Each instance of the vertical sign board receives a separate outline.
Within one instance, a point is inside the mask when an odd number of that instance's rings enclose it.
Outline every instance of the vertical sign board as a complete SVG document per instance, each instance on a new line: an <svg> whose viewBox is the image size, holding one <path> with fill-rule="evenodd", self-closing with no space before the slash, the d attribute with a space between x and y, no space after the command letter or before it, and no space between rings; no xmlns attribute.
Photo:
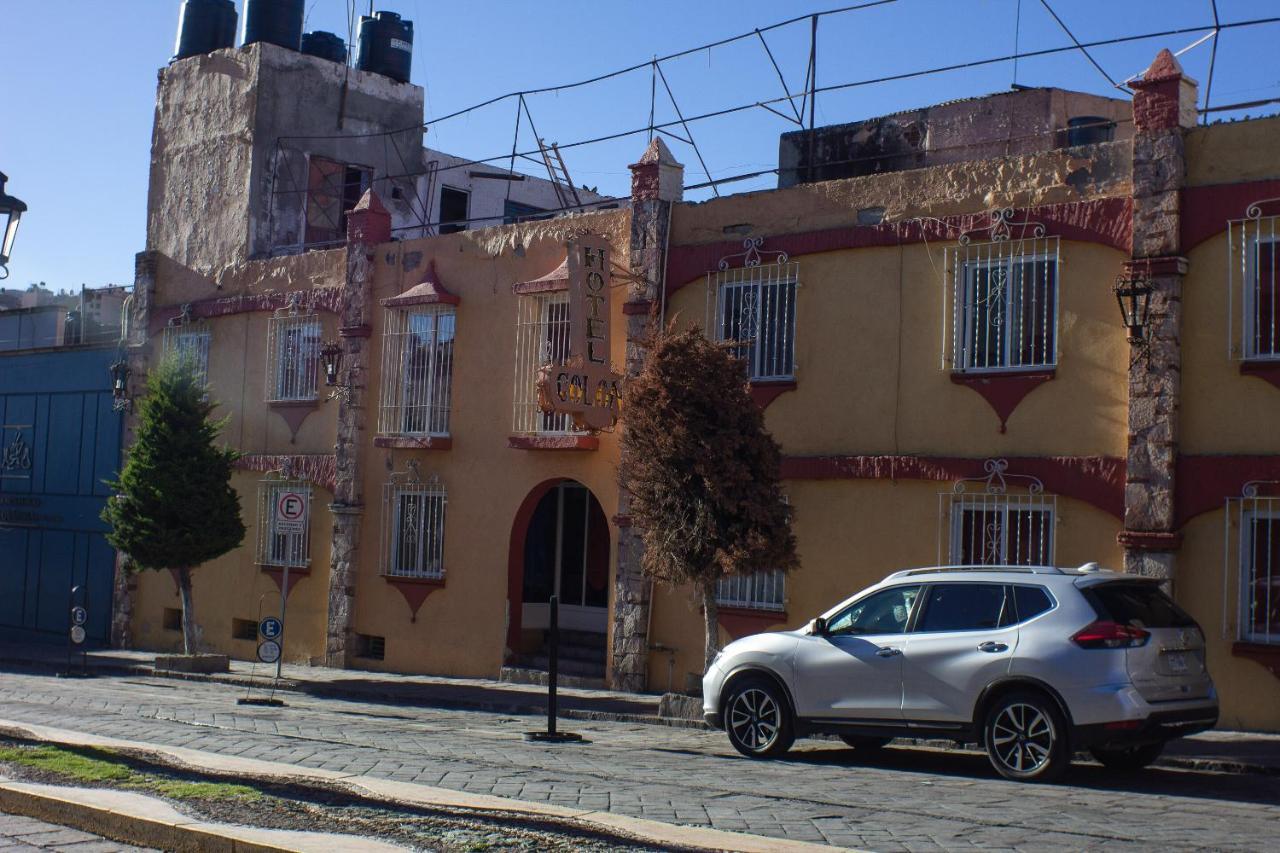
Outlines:
<svg viewBox="0 0 1280 853"><path fill-rule="evenodd" d="M622 393L622 378L610 365L611 248L606 238L595 235L584 235L567 242L567 266L569 281L569 355L564 363L543 365L539 372L538 385L540 406L545 411L571 414L579 428L602 429L613 426L618 419Z"/></svg>
<svg viewBox="0 0 1280 853"><path fill-rule="evenodd" d="M308 503L306 495L299 492L285 490L278 493L275 508L275 530L276 534L299 535L306 532Z"/></svg>

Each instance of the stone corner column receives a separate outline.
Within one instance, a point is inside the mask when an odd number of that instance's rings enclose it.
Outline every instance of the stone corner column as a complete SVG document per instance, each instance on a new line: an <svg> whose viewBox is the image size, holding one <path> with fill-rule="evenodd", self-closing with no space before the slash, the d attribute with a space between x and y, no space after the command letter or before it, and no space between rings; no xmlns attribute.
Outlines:
<svg viewBox="0 0 1280 853"><path fill-rule="evenodd" d="M660 138L655 136L638 162L632 165L631 222L629 256L631 280L623 310L626 321L626 375L631 378L641 372L647 352L647 343L659 317L665 280L665 258L672 206L682 199L683 169ZM647 688L649 645L649 625L652 585L640 569L643 545L637 531L629 524L629 496L624 486L619 488L619 501L617 557L611 649L610 684L617 691L640 692Z"/></svg>
<svg viewBox="0 0 1280 853"><path fill-rule="evenodd" d="M330 547L325 662L328 667L347 668L354 650L353 622L357 567L363 511L362 488L362 438L367 416L363 398L367 390L369 317L376 264L375 248L391 239L391 216L373 191L366 192L354 209L347 213L347 267L339 315L339 339L342 350L341 383L351 391L338 397L337 428L334 449L335 464L334 501L329 505L333 522Z"/></svg>
<svg viewBox="0 0 1280 853"><path fill-rule="evenodd" d="M1117 540L1125 550L1125 571L1161 578L1170 586L1175 576L1176 555L1181 543L1175 508L1180 403L1182 284L1188 267L1180 246L1181 200L1186 171L1183 132L1196 124L1196 83L1184 75L1175 57L1163 49L1140 79L1133 81L1134 102L1132 257L1126 264L1126 274L1148 280L1152 286L1149 321L1144 340L1132 348L1128 373L1128 417L1124 528Z"/></svg>

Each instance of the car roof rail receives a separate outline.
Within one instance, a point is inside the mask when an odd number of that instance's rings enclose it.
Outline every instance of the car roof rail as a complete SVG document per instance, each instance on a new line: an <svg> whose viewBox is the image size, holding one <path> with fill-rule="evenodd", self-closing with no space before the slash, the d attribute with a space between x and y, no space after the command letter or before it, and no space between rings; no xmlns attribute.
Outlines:
<svg viewBox="0 0 1280 853"><path fill-rule="evenodd" d="M1059 568L1051 566L996 565L947 565L949 566L925 567L900 570L890 575L886 580L896 578L939 573L1006 573L1056 575L1066 574Z"/></svg>

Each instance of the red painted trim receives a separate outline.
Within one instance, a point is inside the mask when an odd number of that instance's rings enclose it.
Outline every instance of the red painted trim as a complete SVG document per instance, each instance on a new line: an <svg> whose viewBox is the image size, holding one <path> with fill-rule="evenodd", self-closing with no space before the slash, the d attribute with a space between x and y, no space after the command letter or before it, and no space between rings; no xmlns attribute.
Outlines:
<svg viewBox="0 0 1280 853"><path fill-rule="evenodd" d="M750 386L750 394L753 400L760 409L764 410L778 397L787 392L796 390L797 384L793 379L783 381L751 381Z"/></svg>
<svg viewBox="0 0 1280 853"><path fill-rule="evenodd" d="M1056 372L1051 369L1023 372L1005 372L977 373L953 372L950 377L953 383L967 387L981 395L995 412L1000 422L999 432L1005 433L1007 420L1022 400L1039 386L1055 378Z"/></svg>
<svg viewBox="0 0 1280 853"><path fill-rule="evenodd" d="M1243 218L1249 205L1263 199L1280 197L1280 180L1263 180L1247 182L1188 187L1182 191L1181 206L1181 250L1186 252L1207 239L1226 231L1228 221Z"/></svg>
<svg viewBox="0 0 1280 853"><path fill-rule="evenodd" d="M546 450L593 451L599 448L599 438L593 435L580 435L550 436L536 435L530 436L520 435L508 437L508 448L524 450Z"/></svg>
<svg viewBox="0 0 1280 853"><path fill-rule="evenodd" d="M1237 642L1232 645L1232 655L1252 660L1264 667L1275 677L1280 678L1280 646L1254 643Z"/></svg>
<svg viewBox="0 0 1280 853"><path fill-rule="evenodd" d="M1132 276L1146 275L1155 276L1186 275L1189 267L1189 262L1185 257L1177 255L1124 260L1123 266L1125 273Z"/></svg>
<svg viewBox="0 0 1280 853"><path fill-rule="evenodd" d="M614 525L620 528L628 528L632 526L633 520L629 514L617 514L611 519Z"/></svg>
<svg viewBox="0 0 1280 853"><path fill-rule="evenodd" d="M1239 370L1241 375L1257 377L1267 382L1280 389L1280 361L1264 360L1241 362Z"/></svg>
<svg viewBox="0 0 1280 853"><path fill-rule="evenodd" d="M1155 551L1160 552L1175 551L1179 549L1183 538L1181 533L1177 532L1123 530L1117 534L1117 543L1126 549L1141 551Z"/></svg>
<svg viewBox="0 0 1280 853"><path fill-rule="evenodd" d="M652 314L656 303L652 301L636 301L634 302L624 302L622 308L623 314L627 316L642 316Z"/></svg>
<svg viewBox="0 0 1280 853"><path fill-rule="evenodd" d="M382 299L381 304L386 307L398 308L424 304L440 304L459 305L461 301L459 297L448 290L439 279L434 257L428 265L421 282L403 293L395 296Z"/></svg>
<svg viewBox="0 0 1280 853"><path fill-rule="evenodd" d="M234 463L234 467L239 470L262 472L280 471L289 464L295 476L333 492L336 484L336 457L332 454L306 454L292 455L246 454L238 458Z"/></svg>
<svg viewBox="0 0 1280 853"><path fill-rule="evenodd" d="M746 636L761 633L776 625L785 625L788 618L786 611L750 609L731 607L717 607L717 622L734 640Z"/></svg>
<svg viewBox="0 0 1280 853"><path fill-rule="evenodd" d="M279 291L206 299L188 303L191 317L196 320L256 312L272 312L290 306L290 298L296 295L300 311L323 311L336 314L340 313L342 305L342 287L318 287L313 289L289 292ZM171 321L182 314L182 304L156 307L152 310L148 330L153 334L161 330Z"/></svg>
<svg viewBox="0 0 1280 853"><path fill-rule="evenodd" d="M268 403L269 408L281 417L291 429L291 441L296 438L296 434L309 414L318 409L320 404L318 400L307 400L303 401L273 401Z"/></svg>
<svg viewBox="0 0 1280 853"><path fill-rule="evenodd" d="M530 521L539 501L554 487L567 478L553 478L539 483L526 496L520 505L513 519L509 546L507 603L508 607L508 625L506 647L513 652L518 648L522 624L524 550Z"/></svg>
<svg viewBox="0 0 1280 853"><path fill-rule="evenodd" d="M896 456L791 456L782 458L781 477L793 480L876 479L894 480L905 479L946 482L969 478L986 478L983 458ZM1082 500L1120 519L1124 513L1125 462L1122 458L1093 456L1067 456L1063 457L1008 457L1008 474L1029 475L1041 480L1047 492Z"/></svg>
<svg viewBox="0 0 1280 853"><path fill-rule="evenodd" d="M1280 455L1179 455L1176 465L1175 515L1177 528L1183 527L1193 518L1203 513L1223 509L1227 497L1239 497L1245 484L1251 481L1280 480Z"/></svg>
<svg viewBox="0 0 1280 853"><path fill-rule="evenodd" d="M416 622L416 615L422 604L429 595L436 590L444 588L446 581L442 578L409 578L388 576L384 575L384 580L391 586L397 589L405 599L411 610L411 622Z"/></svg>
<svg viewBox="0 0 1280 853"><path fill-rule="evenodd" d="M368 324L362 324L351 326L343 326L339 328L338 333L340 338L370 338L372 333L371 328Z"/></svg>
<svg viewBox="0 0 1280 853"><path fill-rule="evenodd" d="M374 446L382 448L431 450L450 450L452 446L452 439L448 436L424 436L420 437L406 436L390 436L381 435L373 437Z"/></svg>
<svg viewBox="0 0 1280 853"><path fill-rule="evenodd" d="M289 588L285 593L286 600L296 589L296 581L310 576L310 568L289 567ZM278 590L283 589L283 568L274 566L260 566L260 571L270 577L275 584Z"/></svg>
<svg viewBox="0 0 1280 853"><path fill-rule="evenodd" d="M766 246L771 251L780 250L792 257L822 252L933 241L947 242L955 239L959 233L985 224L987 212L935 219L869 226L854 225L833 229L766 236ZM1016 211L1015 219L1025 218L1045 224L1049 233L1067 240L1102 243L1127 253L1131 250L1132 218L1132 199L1125 197L1035 207ZM669 248L665 280L669 295L716 268L720 259L741 252L739 240L695 245L673 246Z"/></svg>

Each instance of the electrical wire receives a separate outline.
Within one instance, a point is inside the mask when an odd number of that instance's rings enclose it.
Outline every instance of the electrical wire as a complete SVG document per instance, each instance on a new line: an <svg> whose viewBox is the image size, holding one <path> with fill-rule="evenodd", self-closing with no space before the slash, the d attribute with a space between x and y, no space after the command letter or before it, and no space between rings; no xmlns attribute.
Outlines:
<svg viewBox="0 0 1280 853"><path fill-rule="evenodd" d="M1041 3L1066 34L1080 50L1085 57L1113 87L1124 89L1123 84L1119 84L1113 79L1081 44L1064 22L1053 9L1046 0L1040 0Z"/></svg>

